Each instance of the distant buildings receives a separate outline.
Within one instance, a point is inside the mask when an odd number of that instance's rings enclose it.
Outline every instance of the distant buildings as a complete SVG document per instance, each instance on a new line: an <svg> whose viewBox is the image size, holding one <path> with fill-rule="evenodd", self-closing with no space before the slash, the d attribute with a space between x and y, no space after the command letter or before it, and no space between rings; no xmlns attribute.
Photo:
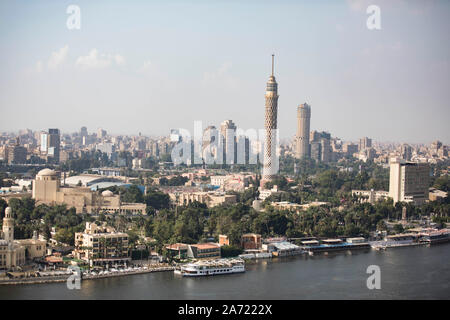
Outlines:
<svg viewBox="0 0 450 320"><path fill-rule="evenodd" d="M373 204L378 201L386 200L389 196L389 192L381 190L377 191L371 190L352 190L352 196L358 196L361 200L361 202L367 202Z"/></svg>
<svg viewBox="0 0 450 320"><path fill-rule="evenodd" d="M174 192L169 194L170 199L175 203L182 206L196 201L207 205L207 207L212 207L223 204L232 204L236 203L236 195L230 195L213 192Z"/></svg>
<svg viewBox="0 0 450 320"><path fill-rule="evenodd" d="M331 161L332 151L330 141L331 141L331 137L330 133L326 132L319 132L314 130L310 132L310 139L311 151L310 155L312 159L316 160L318 162L324 162L326 163Z"/></svg>
<svg viewBox="0 0 450 320"><path fill-rule="evenodd" d="M47 162L56 164L60 162L60 152L61 154L60 146L61 142L60 137L60 133L59 129L49 129L48 132L42 131L40 134L40 154L46 158Z"/></svg>
<svg viewBox="0 0 450 320"><path fill-rule="evenodd" d="M236 131L237 127L232 120L225 120L220 127L220 133L223 138L223 163L230 164L237 164L237 150Z"/></svg>
<svg viewBox="0 0 450 320"><path fill-rule="evenodd" d="M372 140L370 138L366 137L359 139L359 151L361 151L372 147Z"/></svg>
<svg viewBox="0 0 450 320"><path fill-rule="evenodd" d="M425 163L421 163L407 162L402 159L392 158L390 165L390 173L389 196L393 199L394 203L400 202L412 202L415 204L423 204L428 198L429 189L430 169L429 165Z"/></svg>
<svg viewBox="0 0 450 320"><path fill-rule="evenodd" d="M19 138L16 139L16 145L7 147L7 160L8 164L23 164L27 162L27 149L21 146L20 145Z"/></svg>

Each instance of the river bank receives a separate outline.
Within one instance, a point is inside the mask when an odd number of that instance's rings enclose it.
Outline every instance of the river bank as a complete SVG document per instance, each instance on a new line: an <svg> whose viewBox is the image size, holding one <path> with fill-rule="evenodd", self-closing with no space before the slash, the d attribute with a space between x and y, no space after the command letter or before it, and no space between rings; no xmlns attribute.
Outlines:
<svg viewBox="0 0 450 320"><path fill-rule="evenodd" d="M13 285L34 284L38 284L57 283L66 282L67 280L72 274L68 274L64 275L57 276L39 277L33 277L17 279L0 279L0 285ZM156 272L174 271L174 267L170 266L162 266L158 267L136 270L120 272L110 272L106 274L86 275L82 275L82 280L92 280L108 278L119 277Z"/></svg>

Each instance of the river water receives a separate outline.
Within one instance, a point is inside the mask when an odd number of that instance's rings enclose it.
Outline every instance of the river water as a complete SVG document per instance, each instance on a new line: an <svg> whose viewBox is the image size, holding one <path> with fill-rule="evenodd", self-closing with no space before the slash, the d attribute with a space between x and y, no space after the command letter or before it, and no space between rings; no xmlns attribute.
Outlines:
<svg viewBox="0 0 450 320"><path fill-rule="evenodd" d="M307 256L263 260L247 264L245 273L210 277L184 278L171 272L163 272L95 280L83 281L80 290L69 290L65 283L39 284L8 286L0 286L0 299L191 299L196 300L219 299L230 300L253 299L257 300L272 299L436 299L450 299L450 243L428 247L391 248L385 251L368 250L356 252L334 253L329 255ZM367 289L367 278L371 275L366 273L368 265L376 265L380 267L381 275L381 289Z"/></svg>

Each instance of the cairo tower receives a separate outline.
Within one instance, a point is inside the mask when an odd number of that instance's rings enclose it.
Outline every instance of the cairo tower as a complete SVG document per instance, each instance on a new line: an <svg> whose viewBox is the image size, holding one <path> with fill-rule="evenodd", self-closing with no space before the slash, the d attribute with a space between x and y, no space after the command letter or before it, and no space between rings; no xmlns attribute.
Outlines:
<svg viewBox="0 0 450 320"><path fill-rule="evenodd" d="M274 74L274 55L272 55L272 73L267 83L265 97L265 133L264 156L262 183L263 187L265 182L272 180L278 171L278 158L276 154L277 132L277 107L278 103L277 84Z"/></svg>

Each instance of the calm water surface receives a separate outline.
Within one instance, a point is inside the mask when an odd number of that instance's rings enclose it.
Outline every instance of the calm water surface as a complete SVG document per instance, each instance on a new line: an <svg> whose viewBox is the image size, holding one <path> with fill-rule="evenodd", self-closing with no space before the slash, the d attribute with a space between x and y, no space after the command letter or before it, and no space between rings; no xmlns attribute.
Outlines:
<svg viewBox="0 0 450 320"><path fill-rule="evenodd" d="M0 286L0 299L192 299L196 300L217 299L331 299L450 299L450 243L428 247L397 248L380 252L372 250L361 252L331 254L311 257L307 256L259 261L247 265L247 273L196 278L183 278L170 272L165 272L87 281L82 282L81 290L68 290L65 283L42 284L11 286ZM366 285L367 277L366 269L370 265L378 265L381 270L381 290L369 290Z"/></svg>

